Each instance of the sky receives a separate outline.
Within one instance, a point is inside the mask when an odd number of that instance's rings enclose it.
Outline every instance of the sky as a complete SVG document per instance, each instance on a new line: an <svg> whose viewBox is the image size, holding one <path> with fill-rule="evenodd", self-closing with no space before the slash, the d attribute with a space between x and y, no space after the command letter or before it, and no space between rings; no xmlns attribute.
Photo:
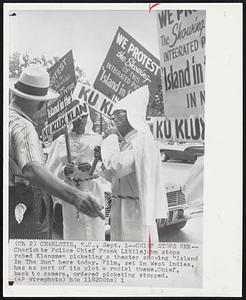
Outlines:
<svg viewBox="0 0 246 300"><path fill-rule="evenodd" d="M72 49L75 63L85 71L90 82L93 83L108 51L119 25L155 56L159 58L158 38L157 29L156 17L154 12L149 13L147 6L145 10L130 11L126 10L122 11L118 10L111 11L107 10L83 10L67 10L63 11L53 10L42 10L36 11L24 10L15 11L16 16L10 18L10 53L17 51L22 53L27 52L32 57L44 55L48 58L55 56L61 57L70 50Z"/></svg>

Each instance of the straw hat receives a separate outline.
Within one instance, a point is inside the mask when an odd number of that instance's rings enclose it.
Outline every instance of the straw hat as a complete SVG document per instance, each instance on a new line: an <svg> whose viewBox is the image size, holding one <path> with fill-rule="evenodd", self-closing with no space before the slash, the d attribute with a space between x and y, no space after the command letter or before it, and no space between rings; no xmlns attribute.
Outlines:
<svg viewBox="0 0 246 300"><path fill-rule="evenodd" d="M26 99L37 101L48 101L52 99L55 99L59 97L59 93L58 93L53 90L49 88L50 81L48 72L42 67L38 66L31 66L22 71L21 75L20 75L19 79L10 80L9 87L11 92L16 95Z"/></svg>

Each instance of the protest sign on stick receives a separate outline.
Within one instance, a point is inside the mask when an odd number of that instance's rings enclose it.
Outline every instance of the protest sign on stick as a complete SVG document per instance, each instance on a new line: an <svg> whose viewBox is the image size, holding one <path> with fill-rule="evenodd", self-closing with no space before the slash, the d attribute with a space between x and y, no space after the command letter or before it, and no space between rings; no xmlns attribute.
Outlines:
<svg viewBox="0 0 246 300"><path fill-rule="evenodd" d="M83 114L87 113L87 108L80 109L78 105L78 101L74 101L72 98L72 93L75 87L76 83L76 78L72 50L71 50L66 54L57 62L49 69L50 79L50 86L55 90L60 93L60 97L53 101L49 101L46 105L47 121L47 125L43 128L42 133L43 141L52 135L54 141L60 134L65 134L66 143L68 159L68 162L71 162L71 153L70 149L68 131L67 127L71 121L73 121L78 118Z"/></svg>
<svg viewBox="0 0 246 300"><path fill-rule="evenodd" d="M112 100L105 96L97 90L92 87L80 82L79 81L76 85L76 86L72 95L73 100L79 100L81 106L87 105L95 110L107 118L110 119L113 112L114 103Z"/></svg>
<svg viewBox="0 0 246 300"><path fill-rule="evenodd" d="M64 115L64 113L73 107L77 102L73 103L71 96L71 94L74 88L76 83L76 78L72 50L71 50L66 54L57 62L49 69L50 79L50 86L55 90L60 93L60 97L54 101L49 101L46 106L47 112L47 120L48 124L49 124L56 120L60 116ZM55 132L52 136L53 140L57 138L60 135L64 133L65 134L67 153L68 162L71 162L71 153L70 149L68 131L66 125L65 132L59 131Z"/></svg>
<svg viewBox="0 0 246 300"><path fill-rule="evenodd" d="M63 114L45 127L44 127L42 131L42 135L44 140L47 140L49 136L52 136L58 133L60 134L66 127L74 121L79 118L83 115L90 113L86 104L81 102L81 104L79 103L68 111Z"/></svg>
<svg viewBox="0 0 246 300"><path fill-rule="evenodd" d="M92 108L101 114L109 120L113 111L114 102L96 90L91 86L88 85L81 82L77 82L77 83L72 95L71 95L73 103L77 103L76 105L49 124L43 129L42 134L44 139L47 139L49 136L61 131L61 129L64 129L67 125L71 123L77 119L81 116L89 113L88 107Z"/></svg>
<svg viewBox="0 0 246 300"><path fill-rule="evenodd" d="M46 106L47 112L47 118L48 124L52 123L56 119L62 115L67 111L68 111L78 103L73 101L71 96L76 84L76 78L72 50L71 50L66 54L48 70L50 77L50 87L56 91L59 92L60 96L58 99L48 102Z"/></svg>
<svg viewBox="0 0 246 300"><path fill-rule="evenodd" d="M116 102L143 85L149 85L150 91L150 103L154 105L152 106L159 107L155 110L163 113L163 103L157 103L156 100L161 93L160 61L123 29L119 27L100 70L93 86L97 90L113 101Z"/></svg>

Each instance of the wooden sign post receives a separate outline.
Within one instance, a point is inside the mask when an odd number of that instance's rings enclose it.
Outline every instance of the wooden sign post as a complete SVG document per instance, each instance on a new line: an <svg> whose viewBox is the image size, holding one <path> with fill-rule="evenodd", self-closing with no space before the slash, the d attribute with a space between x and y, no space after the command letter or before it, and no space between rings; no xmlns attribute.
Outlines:
<svg viewBox="0 0 246 300"><path fill-rule="evenodd" d="M68 128L66 126L65 133L66 146L67 152L67 157L68 163L72 163L72 158L71 154L70 141L69 142L70 138L69 140Z"/></svg>

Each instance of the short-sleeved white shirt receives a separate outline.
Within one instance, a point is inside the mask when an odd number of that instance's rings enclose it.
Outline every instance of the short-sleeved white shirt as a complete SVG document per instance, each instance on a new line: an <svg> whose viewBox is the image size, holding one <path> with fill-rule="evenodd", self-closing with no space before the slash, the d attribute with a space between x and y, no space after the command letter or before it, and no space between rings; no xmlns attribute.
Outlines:
<svg viewBox="0 0 246 300"><path fill-rule="evenodd" d="M18 106L13 104L9 110L9 185L12 186L16 185L17 182L23 182L27 184L30 183L23 178L22 171L23 167L27 164L33 161L44 162L44 156L41 143L39 139L38 135L35 129L35 124Z"/></svg>

